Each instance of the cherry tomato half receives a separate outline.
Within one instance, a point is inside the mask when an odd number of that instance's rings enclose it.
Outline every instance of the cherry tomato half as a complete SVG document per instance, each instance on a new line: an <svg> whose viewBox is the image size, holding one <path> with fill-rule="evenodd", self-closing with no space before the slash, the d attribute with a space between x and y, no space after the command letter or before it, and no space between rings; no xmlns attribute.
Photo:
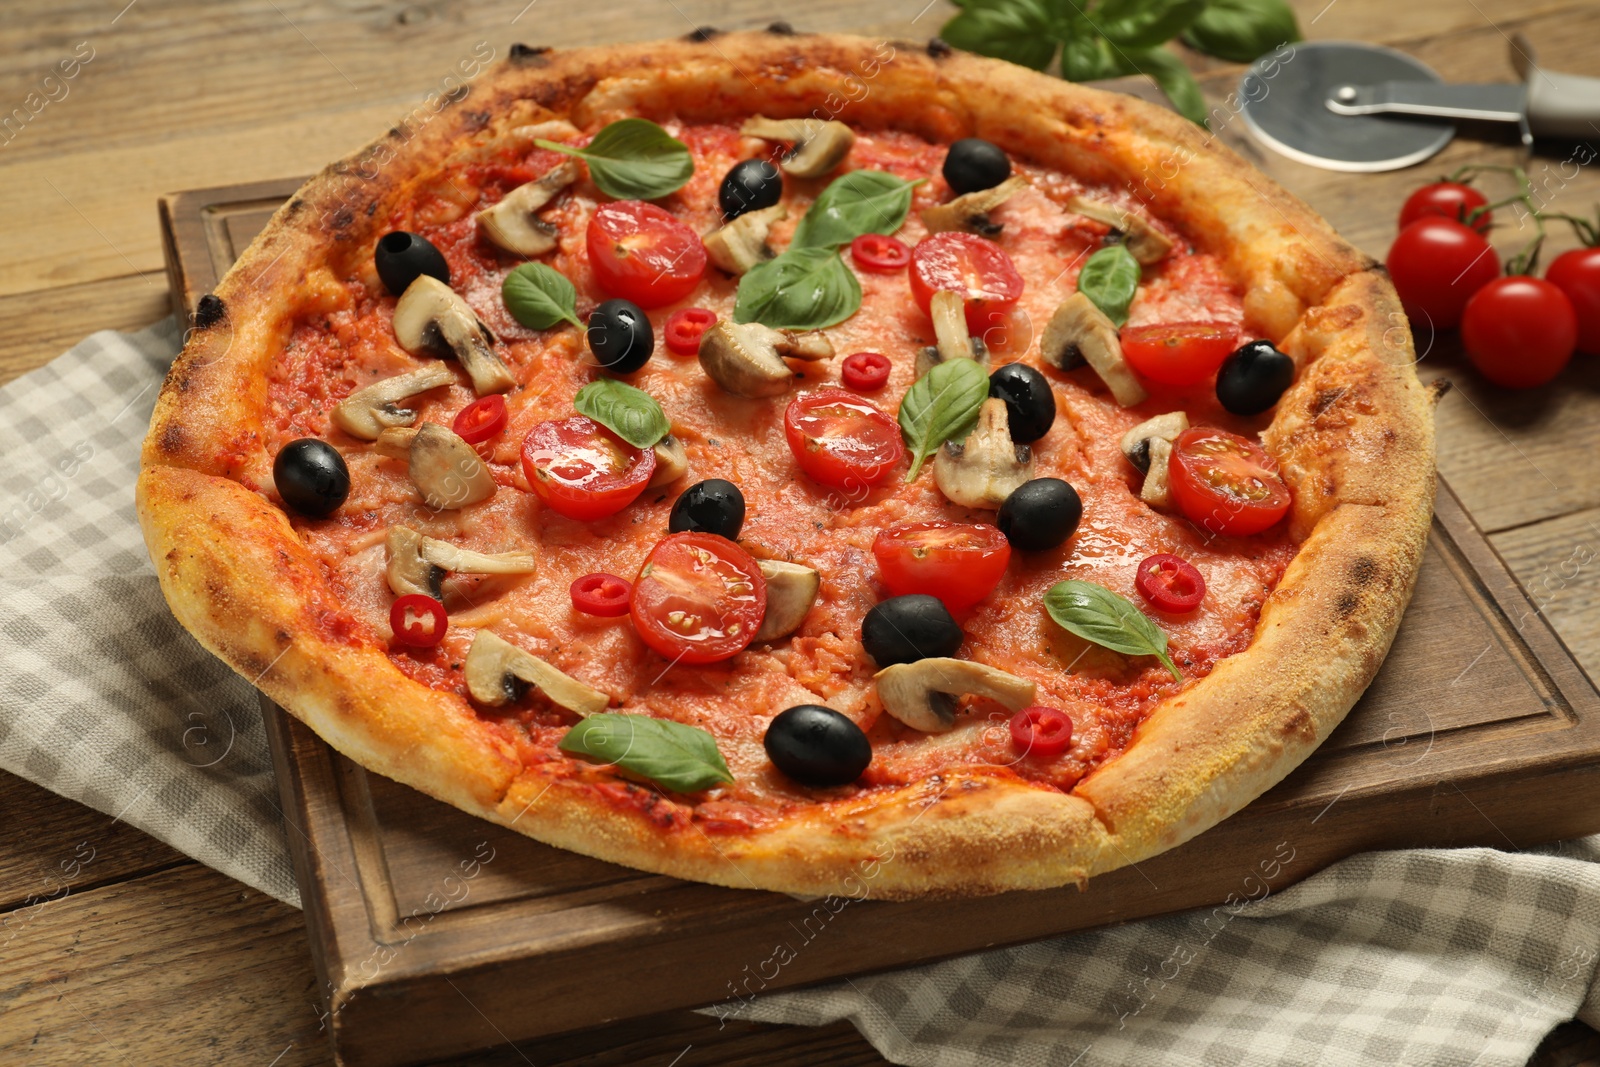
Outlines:
<svg viewBox="0 0 1600 1067"><path fill-rule="evenodd" d="M905 457L901 433L895 420L861 397L840 388L824 388L795 397L785 412L784 423L787 440L802 471L812 480L832 488L853 489L874 486L887 478Z"/></svg>
<svg viewBox="0 0 1600 1067"><path fill-rule="evenodd" d="M611 296L628 299L642 308L660 307L685 299L701 281L708 257L698 234L661 207L640 201L620 201L601 205L589 222L586 238L590 262L600 286Z"/></svg>
<svg viewBox="0 0 1600 1067"><path fill-rule="evenodd" d="M453 421L452 428L456 434L469 444L476 445L492 438L504 428L507 420L507 408L503 395L491 393L476 400L461 410Z"/></svg>
<svg viewBox="0 0 1600 1067"><path fill-rule="evenodd" d="M852 259L859 268L876 273L894 273L907 267L911 261L911 250L904 242L892 236L870 233L857 236L851 243L850 250Z"/></svg>
<svg viewBox="0 0 1600 1067"><path fill-rule="evenodd" d="M1578 333L1577 348L1587 353L1600 355L1600 247L1569 250L1556 257L1546 271L1546 279L1566 293L1576 313Z"/></svg>
<svg viewBox="0 0 1600 1067"><path fill-rule="evenodd" d="M745 649L760 627L766 610L766 582L755 560L734 542L712 533L688 532L667 536L652 549L634 583L630 615L644 643L663 656L689 664L704 664L726 659Z"/></svg>
<svg viewBox="0 0 1600 1067"><path fill-rule="evenodd" d="M682 356L692 356L698 353L701 336L718 321L718 316L708 309L696 307L678 309L669 316L664 329L665 344L671 353Z"/></svg>
<svg viewBox="0 0 1600 1067"><path fill-rule="evenodd" d="M995 243L977 235L956 231L946 231L924 238L912 250L910 280L914 300L925 314L929 312L932 295L939 291L955 291L964 297L969 332L979 336L1000 322L1021 297L1025 283L1007 253Z"/></svg>
<svg viewBox="0 0 1600 1067"><path fill-rule="evenodd" d="M1192 611L1199 606L1205 595L1206 585L1202 574L1188 561L1172 554L1158 553L1147 558L1139 565L1135 580L1135 587L1153 606L1163 611L1180 614Z"/></svg>
<svg viewBox="0 0 1600 1067"><path fill-rule="evenodd" d="M1173 386L1186 386L1198 384L1211 378L1236 346L1237 330L1231 326L1210 323L1180 322L1123 328L1120 335L1122 351L1140 377L1152 382Z"/></svg>
<svg viewBox="0 0 1600 1067"><path fill-rule="evenodd" d="M1476 291L1501 275L1497 254L1481 234L1460 223L1439 217L1426 217L1403 229L1389 250L1386 265L1414 330L1422 330L1425 323L1435 329L1450 329L1458 325L1467 302Z"/></svg>
<svg viewBox="0 0 1600 1067"><path fill-rule="evenodd" d="M944 521L927 521L890 526L879 533L872 548L885 584L893 595L926 594L939 598L951 612L966 610L989 595L1004 575L1010 556L1010 544L998 528L988 524L967 524Z"/></svg>
<svg viewBox="0 0 1600 1067"><path fill-rule="evenodd" d="M1510 276L1494 280L1475 293L1467 305L1461 323L1461 337L1469 358L1481 373L1493 383L1506 388L1531 388L1547 383L1559 374L1570 360L1577 340L1578 322L1572 303L1562 289L1545 280L1524 276Z"/></svg>
<svg viewBox="0 0 1600 1067"><path fill-rule="evenodd" d="M617 576L602 572L595 572L576 579L569 587L569 594L575 609L586 614L602 617L614 617L629 613L633 587L631 583Z"/></svg>
<svg viewBox="0 0 1600 1067"><path fill-rule="evenodd" d="M1210 532L1243 537L1266 529L1281 519L1291 504L1290 492L1279 475L1277 462L1257 444L1242 437L1221 430L1196 427L1183 432L1174 442L1168 469L1172 496L1185 516Z"/></svg>
<svg viewBox="0 0 1600 1067"><path fill-rule="evenodd" d="M434 647L442 641L448 629L447 613L441 602L425 594L407 594L397 598L391 606L390 621L395 643L420 648Z"/></svg>
<svg viewBox="0 0 1600 1067"><path fill-rule="evenodd" d="M1398 226L1402 231L1412 223L1426 217L1437 216L1464 223L1472 211L1489 203L1484 194L1472 186L1455 182L1438 182L1423 186L1412 193L1405 202L1399 215ZM1488 234L1492 214L1486 210L1471 223L1471 227L1481 234Z"/></svg>
<svg viewBox="0 0 1600 1067"><path fill-rule="evenodd" d="M549 508L569 518L586 521L614 514L639 496L655 470L654 449L637 449L605 427L581 415L535 424L523 441L521 460L529 485Z"/></svg>
<svg viewBox="0 0 1600 1067"><path fill-rule="evenodd" d="M846 387L857 392L871 392L880 389L887 383L892 366L890 360L880 353L871 351L855 352L846 358L841 365L841 380Z"/></svg>
<svg viewBox="0 0 1600 1067"><path fill-rule="evenodd" d="M1010 732L1014 746L1024 756L1032 756L1042 759L1052 759L1060 756L1071 746L1073 734L1072 722L1064 712L1055 708L1035 705L1019 710L1010 720Z"/></svg>

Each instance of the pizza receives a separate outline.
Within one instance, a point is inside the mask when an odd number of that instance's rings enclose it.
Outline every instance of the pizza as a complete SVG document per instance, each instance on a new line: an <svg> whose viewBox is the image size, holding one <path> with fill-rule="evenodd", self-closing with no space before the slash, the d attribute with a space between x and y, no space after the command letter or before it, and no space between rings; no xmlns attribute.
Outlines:
<svg viewBox="0 0 1600 1067"><path fill-rule="evenodd" d="M207 647L350 759L457 807L561 848L677 878L799 894L971 895L1075 883L1178 845L1238 810L1292 770L1334 729L1379 669L1412 591L1430 521L1434 482L1432 395L1416 380L1410 331L1383 270L1201 128L1155 106L946 48L789 31L773 30L564 52L522 47L419 124L409 120L304 185L198 307L191 336L167 377L144 447L137 505L152 560L174 614Z"/></svg>

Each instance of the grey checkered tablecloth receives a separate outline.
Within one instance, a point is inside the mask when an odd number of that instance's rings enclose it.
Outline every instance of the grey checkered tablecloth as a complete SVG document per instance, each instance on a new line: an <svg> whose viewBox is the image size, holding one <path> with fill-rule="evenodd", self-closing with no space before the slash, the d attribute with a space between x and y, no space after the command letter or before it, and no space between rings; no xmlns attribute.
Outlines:
<svg viewBox="0 0 1600 1067"><path fill-rule="evenodd" d="M1282 891L1241 871L1242 897L1230 906L1150 920L792 993L767 993L753 982L710 1013L732 1020L814 1024L848 1018L894 1063L947 1066L1379 1064L1521 1067L1550 1028L1574 1015L1599 1026L1600 837L1539 851L1421 850L1358 855ZM135 334L98 333L47 366L0 390L0 582L6 593L0 645L0 767L139 827L217 869L291 904L298 901L254 691L184 634L165 607L139 535L131 501L140 441L179 331L170 321ZM783 966L778 950L758 971Z"/></svg>

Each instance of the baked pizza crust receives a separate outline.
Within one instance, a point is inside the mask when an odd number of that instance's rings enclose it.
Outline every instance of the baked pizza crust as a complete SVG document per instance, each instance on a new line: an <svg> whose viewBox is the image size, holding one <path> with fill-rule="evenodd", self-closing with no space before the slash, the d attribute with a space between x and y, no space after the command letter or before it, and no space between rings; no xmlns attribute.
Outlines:
<svg viewBox="0 0 1600 1067"><path fill-rule="evenodd" d="M1434 463L1431 395L1416 380L1410 335L1387 277L1310 210L1201 129L1166 110L994 61L905 42L842 36L747 33L565 52L522 49L422 126L404 125L320 173L284 206L207 299L161 393L144 449L137 504L149 551L174 614L206 646L352 760L465 810L563 848L649 871L740 888L892 898L982 894L1073 883L1165 850L1216 824L1280 780L1328 736L1370 682L1390 645L1415 582L1432 511ZM348 618L287 516L264 495L272 474L262 427L268 370L297 316L317 308L323 285L358 270L390 209L452 160L484 149L515 126L562 116L581 124L635 114L695 121L817 112L864 126L891 126L943 141L979 135L1037 163L1128 187L1199 247L1219 255L1245 291L1246 329L1273 339L1303 367L1263 437L1295 495L1290 531L1303 545L1262 611L1252 645L1152 712L1126 751L1062 794L975 769L868 796L850 810L820 809L754 832L710 838L694 826L666 833L640 813L617 810L580 785L525 769L464 699L406 679L381 649L343 641Z"/></svg>

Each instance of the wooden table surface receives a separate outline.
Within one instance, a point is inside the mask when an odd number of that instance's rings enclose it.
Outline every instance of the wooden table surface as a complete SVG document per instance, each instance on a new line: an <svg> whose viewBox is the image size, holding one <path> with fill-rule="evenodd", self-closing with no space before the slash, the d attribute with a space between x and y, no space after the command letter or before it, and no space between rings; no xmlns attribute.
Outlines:
<svg viewBox="0 0 1600 1067"><path fill-rule="evenodd" d="M134 329L168 314L155 202L160 193L307 173L365 141L436 88L460 60L522 43L567 46L682 34L699 25L750 29L784 17L802 30L839 30L924 39L955 10L943 0L815 0L804 7L765 0L470 0L236 0L9 0L0 30L0 116L38 91L55 97L13 135L0 129L0 187L7 191L0 256L0 383L42 364L95 329ZM130 826L0 773L0 1063L112 1063L314 1065L331 1063L300 913L199 865ZM1592 678L1600 672L1600 465L1592 460L1600 429L1600 358L1582 357L1550 388L1504 395L1473 377L1450 338L1419 338L1424 378L1450 377L1457 385L1439 407L1440 468ZM1599 76L1600 7L1589 0L1410 0L1293 0L1308 38L1380 41L1416 55L1451 81L1513 80L1506 57L1511 34L1525 32L1548 68ZM472 1063L748 1065L884 1063L847 1024L818 1030L729 1025L685 1015L638 1028L495 1052ZM1432 162L1398 174L1352 178L1256 156L1370 254L1384 254L1405 191L1464 162L1525 162L1548 207L1585 214L1600 200L1600 168L1571 166L1565 150L1528 157L1511 146L1458 141ZM1599 1062L1600 1037L1574 1024L1557 1031L1534 1058L1541 1067ZM1228 94L1239 68L1187 54L1214 101ZM70 81L41 85L58 60L75 57L82 65ZM1508 249L1520 240L1514 225L1495 239ZM1572 245L1563 232L1550 251Z"/></svg>

